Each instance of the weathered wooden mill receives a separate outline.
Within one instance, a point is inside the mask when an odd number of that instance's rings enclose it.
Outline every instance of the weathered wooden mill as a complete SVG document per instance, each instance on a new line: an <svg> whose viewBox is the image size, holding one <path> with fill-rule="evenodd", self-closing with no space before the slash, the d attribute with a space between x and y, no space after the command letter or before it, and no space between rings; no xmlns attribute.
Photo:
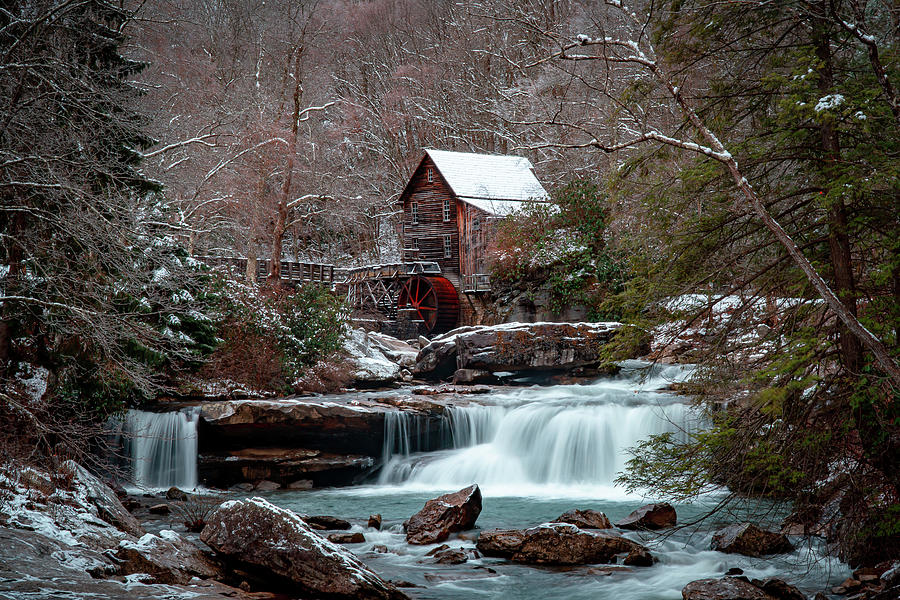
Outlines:
<svg viewBox="0 0 900 600"><path fill-rule="evenodd" d="M347 272L347 299L351 306L374 308L392 318L406 318L417 324L421 333L440 333L462 324L473 324L477 319L477 298L490 291L490 279L487 270L487 253L496 221L521 210L527 202L549 202L549 196L534 174L530 161L523 157L466 153L428 149L399 197L398 204L402 209L401 232L403 259L401 263L353 269Z"/></svg>
<svg viewBox="0 0 900 600"><path fill-rule="evenodd" d="M524 157L467 153L427 149L398 199L398 207L402 209L401 229L402 257L398 263L343 269L333 265L281 261L282 280L296 283L312 282L332 286L344 293L351 308L378 312L388 320L410 323L413 331L425 334L445 332L459 325L476 324L486 296L491 291L487 256L496 222L523 209L526 203L549 202L549 196L535 176L530 161ZM224 264L263 279L268 271L268 261L258 260L249 265L246 258L201 257L208 264Z"/></svg>

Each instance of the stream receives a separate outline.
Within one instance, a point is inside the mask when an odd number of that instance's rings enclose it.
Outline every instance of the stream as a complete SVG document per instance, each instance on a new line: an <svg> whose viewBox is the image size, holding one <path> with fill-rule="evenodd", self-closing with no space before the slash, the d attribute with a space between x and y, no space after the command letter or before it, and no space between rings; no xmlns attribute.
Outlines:
<svg viewBox="0 0 900 600"><path fill-rule="evenodd" d="M846 565L824 557L822 546L801 544L793 553L760 559L709 551L713 530L726 524L748 520L776 529L785 515L769 502L749 499L738 512L720 513L698 525L670 531L625 534L647 545L660 562L652 567L614 571L600 565L568 568L525 566L494 558L472 559L461 565L432 564L425 554L436 546L408 546L401 525L431 498L477 482L483 493L483 510L477 521L477 528L526 528L551 520L570 509L602 510L614 523L651 499L628 494L614 482L629 458L625 450L652 434L670 431L678 435L704 425L683 397L665 391L669 384L690 376L689 366L655 366L648 377L640 362L626 362L621 373L589 384L506 388L472 399L472 403L448 409L441 432L443 450L419 453L416 449L432 447L412 416L399 412L386 420L382 467L367 484L351 487L253 493L302 514L326 514L346 518L367 541L346 546L384 578L421 585L403 590L414 599L497 598L523 600L539 598L677 600L685 584L696 579L723 576L730 568L741 568L749 578L781 577L810 595L836 585L850 574ZM680 524L689 523L716 505L721 493L712 492L696 503L675 506ZM450 536L450 547L473 547L478 530ZM384 523L381 531L365 527L368 516L380 512ZM145 464L142 478L161 482ZM190 427L190 417L174 422ZM161 456L169 457L168 451L156 449Z"/></svg>

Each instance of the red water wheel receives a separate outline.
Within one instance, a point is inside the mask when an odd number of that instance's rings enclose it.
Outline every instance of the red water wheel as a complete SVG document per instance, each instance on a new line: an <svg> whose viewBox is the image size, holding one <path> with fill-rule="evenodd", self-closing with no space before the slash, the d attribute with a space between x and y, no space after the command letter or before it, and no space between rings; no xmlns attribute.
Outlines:
<svg viewBox="0 0 900 600"><path fill-rule="evenodd" d="M398 299L398 311L409 316L414 321L419 321L423 333L442 332L448 331L456 326L459 313L459 300L457 292L452 283L444 277L415 275L403 283Z"/></svg>

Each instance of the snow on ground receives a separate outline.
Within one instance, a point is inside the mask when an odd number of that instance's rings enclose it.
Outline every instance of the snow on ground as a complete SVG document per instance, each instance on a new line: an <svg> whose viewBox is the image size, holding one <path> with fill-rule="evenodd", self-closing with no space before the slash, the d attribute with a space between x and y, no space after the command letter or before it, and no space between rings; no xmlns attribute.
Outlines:
<svg viewBox="0 0 900 600"><path fill-rule="evenodd" d="M675 357L711 340L717 333L727 327L731 329L725 343L726 351L735 353L736 358L749 361L757 360L785 342L784 338L773 336L769 323L780 318L784 312L806 307L812 308L824 305L822 299L808 299L789 297L743 297L736 295L706 294L685 294L664 300L659 306L677 318L655 328L651 333L651 354L660 357Z"/></svg>
<svg viewBox="0 0 900 600"><path fill-rule="evenodd" d="M8 466L0 469L0 513L6 516L6 527L35 531L67 546L96 548L114 546L121 539L127 538L127 534L100 518L98 506L90 500L91 491L86 485L79 485L77 478L72 480L71 489L64 489L60 481L55 481L49 474L30 467L15 469Z"/></svg>
<svg viewBox="0 0 900 600"><path fill-rule="evenodd" d="M27 373L19 373L16 377L17 383L22 387L25 392L27 397L32 405L39 404L47 389L49 372L43 367L35 367L31 365L24 365L27 369Z"/></svg>

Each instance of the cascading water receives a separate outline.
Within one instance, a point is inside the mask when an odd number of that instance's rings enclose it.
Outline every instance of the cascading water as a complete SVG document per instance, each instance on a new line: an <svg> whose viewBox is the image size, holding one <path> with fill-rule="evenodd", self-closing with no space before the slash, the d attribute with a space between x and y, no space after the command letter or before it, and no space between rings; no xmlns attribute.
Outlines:
<svg viewBox="0 0 900 600"><path fill-rule="evenodd" d="M680 434L695 426L692 412L683 399L660 390L666 385L689 374L689 367L664 367L642 382L633 370L625 370L619 378L602 380L590 385L529 388L492 396L490 405L472 405L447 408L442 435L444 451L416 454L407 443L405 452L395 451L403 445L401 428L386 429L384 464L379 480L379 484L429 487L450 489L476 483L487 491L520 493L538 487L560 490L573 487L583 489L612 488L616 474L623 470L628 456L624 451L651 435L666 432Z"/></svg>
<svg viewBox="0 0 900 600"><path fill-rule="evenodd" d="M199 418L199 408L194 407L175 412L156 413L136 410L127 411L123 427L126 453L130 454L133 484L145 488L166 488L174 486L184 489L191 489L197 487L197 426Z"/></svg>

